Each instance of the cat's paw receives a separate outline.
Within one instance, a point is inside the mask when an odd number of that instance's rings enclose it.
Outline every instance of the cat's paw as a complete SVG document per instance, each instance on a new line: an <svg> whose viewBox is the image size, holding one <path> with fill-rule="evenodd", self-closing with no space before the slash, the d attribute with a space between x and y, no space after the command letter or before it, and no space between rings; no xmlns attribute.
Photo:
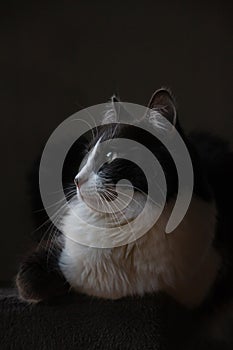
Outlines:
<svg viewBox="0 0 233 350"><path fill-rule="evenodd" d="M43 301L44 297L43 293L41 293L41 287L39 286L39 282L38 278L40 279L41 268L39 264L34 263L25 261L21 266L16 278L16 284L18 291L20 300L26 301L30 303L37 303L41 301Z"/></svg>
<svg viewBox="0 0 233 350"><path fill-rule="evenodd" d="M42 301L46 301L50 299L54 296L57 296L65 294L69 291L69 285L59 271L54 266L50 266L48 261L46 257L40 253L35 253L29 257L21 264L20 269L17 275L16 280L16 285L18 289L19 297L21 300L29 302L34 304Z"/></svg>

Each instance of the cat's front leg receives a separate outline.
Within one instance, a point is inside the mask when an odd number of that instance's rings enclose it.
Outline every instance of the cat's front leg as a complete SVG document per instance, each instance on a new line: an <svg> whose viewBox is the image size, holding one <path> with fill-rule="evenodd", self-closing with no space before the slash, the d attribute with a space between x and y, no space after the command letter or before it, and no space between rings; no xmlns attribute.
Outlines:
<svg viewBox="0 0 233 350"><path fill-rule="evenodd" d="M45 301L49 300L53 297L62 295L68 293L70 287L68 283L61 272L58 265L58 261L59 251L49 251L43 248L41 248L30 255L22 262L18 273L16 279L16 283L18 290L20 299L32 303L37 303L41 301Z"/></svg>

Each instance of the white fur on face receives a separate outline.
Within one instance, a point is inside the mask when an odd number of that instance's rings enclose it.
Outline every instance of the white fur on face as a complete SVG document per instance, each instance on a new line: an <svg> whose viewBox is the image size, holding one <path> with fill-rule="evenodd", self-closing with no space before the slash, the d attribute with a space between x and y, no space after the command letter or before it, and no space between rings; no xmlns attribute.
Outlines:
<svg viewBox="0 0 233 350"><path fill-rule="evenodd" d="M99 194L102 192L106 194L106 198L110 195L106 186L105 179L101 175L100 177L95 169L102 165L101 161L109 161L109 156L111 153L110 162L117 158L117 155L116 151L112 152L107 148L104 150L100 148L101 137L88 155L85 163L75 178L78 181L77 192L78 201L82 201L93 210L109 213L113 213L111 218L109 215L105 216L105 220L109 219L111 223L115 220L119 220L119 211L125 217L125 221L130 220L136 216L143 207L145 200L145 195L137 193L132 201L130 199L129 193L133 193L133 186L129 185L127 186L118 184L117 190L120 190L122 197L121 195L114 200L108 200ZM125 210L121 209L125 206Z"/></svg>
<svg viewBox="0 0 233 350"><path fill-rule="evenodd" d="M85 164L76 176L75 179L76 181L77 179L80 183L84 183L89 180L90 176L93 176L93 172L94 166L93 168L94 163L94 159L95 159L99 144L101 140L99 140L94 147L88 154L87 159Z"/></svg>
<svg viewBox="0 0 233 350"><path fill-rule="evenodd" d="M94 206L98 203L98 199L96 191L97 190L97 186L101 186L102 184L101 178L95 173L94 172L94 168L95 160L101 138L96 144L94 147L88 154L86 162L77 175L76 174L75 180L77 180L79 184L79 187L77 187L77 195L80 201L81 200L92 200Z"/></svg>

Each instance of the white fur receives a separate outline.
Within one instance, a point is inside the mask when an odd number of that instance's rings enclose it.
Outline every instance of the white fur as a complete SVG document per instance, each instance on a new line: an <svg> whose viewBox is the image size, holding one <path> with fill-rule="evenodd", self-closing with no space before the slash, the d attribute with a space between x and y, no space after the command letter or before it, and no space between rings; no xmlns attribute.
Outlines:
<svg viewBox="0 0 233 350"><path fill-rule="evenodd" d="M106 110L103 117L102 124L107 124L114 123L118 121L117 111L116 110L114 100L115 96L114 94L111 98L111 102L107 103L106 108Z"/></svg>
<svg viewBox="0 0 233 350"><path fill-rule="evenodd" d="M100 138L92 150L88 153L87 157L85 157L86 161L86 162L82 168L77 175L76 174L75 180L77 180L81 183L83 183L89 180L90 175L92 171L94 159L95 158L98 147L101 140Z"/></svg>
<svg viewBox="0 0 233 350"><path fill-rule="evenodd" d="M184 219L174 232L170 234L165 234L165 228L171 213L174 204L171 200L166 206L161 216L155 225L142 237L136 241L126 245L109 249L94 248L77 243L79 236L86 234L90 239L98 234L98 229L94 226L103 220L103 216L92 210L84 215L88 215L88 220L94 224L93 229L88 228L84 221L78 221L73 209L64 217L62 230L64 234L64 248L61 255L59 264L64 275L74 290L91 295L105 298L116 299L128 295L142 295L147 292L153 292L164 291L171 295L185 305L192 306L198 305L204 298L208 292L214 280L220 264L220 259L212 246L215 228L215 206L193 197L190 207ZM80 198L75 205L75 210L83 211L83 205Z"/></svg>
<svg viewBox="0 0 233 350"><path fill-rule="evenodd" d="M166 135L168 135L168 132L174 131L174 127L176 120L176 115L174 111L173 123L171 124L161 113L161 112L155 109L150 109L149 111L148 120L151 125L156 129L163 132L166 132Z"/></svg>

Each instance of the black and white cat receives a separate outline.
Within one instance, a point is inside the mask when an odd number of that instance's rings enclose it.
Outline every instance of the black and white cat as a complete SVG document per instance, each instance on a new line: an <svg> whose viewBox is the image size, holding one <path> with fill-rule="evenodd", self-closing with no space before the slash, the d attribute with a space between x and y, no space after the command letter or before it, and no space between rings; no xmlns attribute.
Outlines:
<svg viewBox="0 0 233 350"><path fill-rule="evenodd" d="M187 307L194 307L200 305L212 294L216 296L219 292L220 282L229 254L225 254L225 244L218 243L220 234L227 242L229 228L221 222L227 212L222 205L223 196L217 182L218 176L213 167L214 162L219 172L219 179L224 176L216 161L217 157L211 150L207 150L208 165L202 149L197 151L193 144L203 145L203 136L188 138L182 131L177 118L175 104L170 92L164 88L154 92L149 104L150 112L141 122L150 124L151 128L161 128L171 136L171 130L167 130L158 120L161 115L171 122L182 137L189 151L192 160L194 172L194 191L189 208L183 220L170 236L164 232L176 199L178 184L176 168L170 154L163 145L139 125L135 127L118 123L118 112L114 98L107 112L103 117L103 125L96 130L88 146L88 152L80 172L75 176L76 193L71 202L72 208L67 211L61 219L61 236L55 237L49 250L42 244L22 263L16 280L20 297L32 303L46 300L55 295L67 293L71 290L102 298L116 299L131 295L143 295L147 293L165 292ZM98 228L108 220L111 227L123 225L138 216L138 206L144 205L147 192L147 182L140 168L132 162L118 157L118 150L105 146L104 151L98 152L102 142L116 138L121 138L134 140L145 146L155 155L162 167L166 177L167 187L166 205L158 221L145 235L133 242L112 248L95 248L91 243L98 235ZM102 195L102 199L111 207L111 198L115 196L114 186L122 178L130 180L136 197L124 211L108 216L85 204L85 198L95 199L95 187ZM231 265L224 277L228 282L228 295L232 293ZM101 168L96 167L99 157L104 152L105 160ZM77 243L84 234L88 238L89 246ZM74 213L81 213L93 226L89 226ZM219 153L229 154L220 142ZM224 186L231 182L226 177ZM226 187L229 195L233 188ZM233 245L228 245L229 253ZM228 160L231 167L233 160Z"/></svg>

